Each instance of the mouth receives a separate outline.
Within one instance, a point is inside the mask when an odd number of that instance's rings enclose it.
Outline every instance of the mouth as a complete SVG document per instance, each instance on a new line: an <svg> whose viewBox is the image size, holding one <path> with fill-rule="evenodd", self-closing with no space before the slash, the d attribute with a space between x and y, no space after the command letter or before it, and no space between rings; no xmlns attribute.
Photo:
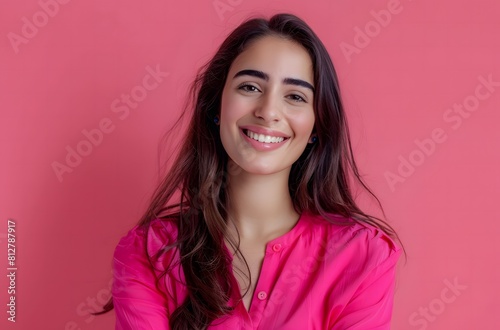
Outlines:
<svg viewBox="0 0 500 330"><path fill-rule="evenodd" d="M251 131L247 129L242 129L243 133L251 139L252 139L259 142L269 144L276 144L281 143L289 139L289 137L281 137L268 135L260 134Z"/></svg>

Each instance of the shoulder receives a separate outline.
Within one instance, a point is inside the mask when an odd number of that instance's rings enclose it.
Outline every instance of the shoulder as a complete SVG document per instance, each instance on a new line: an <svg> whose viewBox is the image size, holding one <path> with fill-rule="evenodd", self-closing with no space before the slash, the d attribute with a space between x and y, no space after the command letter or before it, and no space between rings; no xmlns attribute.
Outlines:
<svg viewBox="0 0 500 330"><path fill-rule="evenodd" d="M177 227L173 219L155 219L144 225L136 225L132 228L124 235L120 239L114 250L114 260L126 263L153 256L166 247L175 243L177 236Z"/></svg>
<svg viewBox="0 0 500 330"><path fill-rule="evenodd" d="M172 286L168 280L160 280L160 276L176 255L176 249L165 250L165 246L173 244L176 232L172 222L156 219L144 225L136 225L127 232L119 241L115 249L112 266L113 274L113 282L111 291L116 312L116 329L146 329L156 324L155 328L168 328L168 317L177 305L179 294L186 294L179 289L169 290ZM163 248L161 257L155 257Z"/></svg>
<svg viewBox="0 0 500 330"><path fill-rule="evenodd" d="M326 247L329 253L338 261L340 259L352 266L358 265L368 270L388 261L394 264L398 259L402 251L401 247L387 234L381 229L370 224L358 221L354 219L334 214L328 214L328 220L320 215L313 215L309 215L310 230L316 241L321 240Z"/></svg>

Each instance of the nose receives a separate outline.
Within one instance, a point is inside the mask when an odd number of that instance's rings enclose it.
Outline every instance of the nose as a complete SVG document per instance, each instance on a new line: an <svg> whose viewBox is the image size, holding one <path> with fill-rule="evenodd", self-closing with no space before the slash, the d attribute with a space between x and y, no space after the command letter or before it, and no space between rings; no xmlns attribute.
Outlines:
<svg viewBox="0 0 500 330"><path fill-rule="evenodd" d="M254 112L255 116L264 119L265 122L279 121L282 117L282 105L281 101L276 93L267 93L262 96L257 104Z"/></svg>

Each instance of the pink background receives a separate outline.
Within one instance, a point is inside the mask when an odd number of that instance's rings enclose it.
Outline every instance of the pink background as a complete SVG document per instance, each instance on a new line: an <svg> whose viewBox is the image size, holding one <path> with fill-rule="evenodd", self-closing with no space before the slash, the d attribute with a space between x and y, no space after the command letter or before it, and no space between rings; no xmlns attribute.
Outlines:
<svg viewBox="0 0 500 330"><path fill-rule="evenodd" d="M428 0L352 1L249 1L241 0L199 1L63 1L56 7L53 0L3 1L0 6L0 103L0 275L0 329L113 329L114 313L92 318L86 314L109 297L112 252L119 238L137 222L157 181L159 140L177 116L196 68L208 60L227 33L249 14L287 11L303 17L324 41L336 66L348 112L357 159L365 178L381 199L390 221L399 232L408 252L408 263L400 263L392 329L500 330L500 256L499 224L500 168L499 141L500 70L499 5L497 1L432 1ZM7 219L16 220L16 324L7 321ZM65 164L69 150L78 150L87 154L57 177L53 163ZM132 91L140 101L126 108L119 97ZM148 67L165 73L156 80L148 78ZM375 212L374 204L364 200L365 209ZM92 141L84 135L83 131L94 132ZM96 133L100 125L105 125L105 133ZM480 81L493 80L488 88ZM144 78L150 91L142 88Z"/></svg>

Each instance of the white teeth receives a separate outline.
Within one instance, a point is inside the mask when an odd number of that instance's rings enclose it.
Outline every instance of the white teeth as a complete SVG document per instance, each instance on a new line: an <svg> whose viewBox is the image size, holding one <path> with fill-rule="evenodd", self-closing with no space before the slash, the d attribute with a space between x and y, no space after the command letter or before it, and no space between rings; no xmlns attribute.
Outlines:
<svg viewBox="0 0 500 330"><path fill-rule="evenodd" d="M265 143L279 143L283 141L285 139L282 137L276 137L260 134L255 133L248 130L246 130L246 135L255 140Z"/></svg>

